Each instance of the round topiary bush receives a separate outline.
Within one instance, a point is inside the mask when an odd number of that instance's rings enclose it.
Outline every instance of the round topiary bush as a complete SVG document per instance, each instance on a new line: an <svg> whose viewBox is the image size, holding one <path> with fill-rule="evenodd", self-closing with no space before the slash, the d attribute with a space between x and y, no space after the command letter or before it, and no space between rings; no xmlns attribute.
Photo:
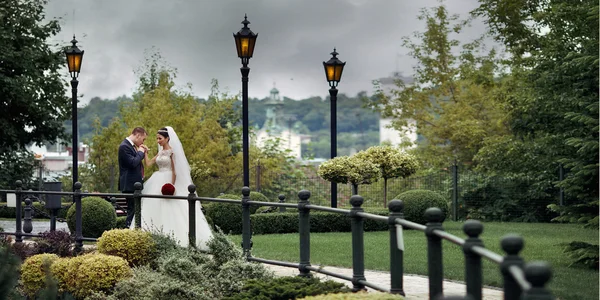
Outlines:
<svg viewBox="0 0 600 300"><path fill-rule="evenodd" d="M156 246L154 241L150 233L145 231L128 229L115 229L104 232L98 240L97 245L98 251L103 254L112 255L123 258L128 262L130 266L139 266L148 264L153 260L156 254L155 248Z"/></svg>
<svg viewBox="0 0 600 300"><path fill-rule="evenodd" d="M31 298L35 298L35 296L45 285L46 275L46 271L50 272L50 268L53 262L60 258L55 254L39 254L27 258L23 263L21 267L21 285L25 294Z"/></svg>
<svg viewBox="0 0 600 300"><path fill-rule="evenodd" d="M115 228L116 224L116 218L117 218L115 210L111 203L99 197L87 197L82 199L82 234L84 237L97 238L101 236L104 231ZM70 232L75 234L75 228L76 214L75 216L76 205L72 205L67 212L67 222Z"/></svg>
<svg viewBox="0 0 600 300"><path fill-rule="evenodd" d="M52 273L58 281L59 287L59 291L71 293L79 299L82 299L94 293L105 292L113 288L116 283L131 277L133 273L126 260L119 257L97 253L93 253L72 258L65 258L57 260L52 266Z"/></svg>
<svg viewBox="0 0 600 300"><path fill-rule="evenodd" d="M433 207L440 208L446 217L448 210L448 203L444 197L437 192L426 190L412 190L401 193L394 198L404 202L404 218L410 221L422 224L426 224L427 220L424 216L426 209Z"/></svg>

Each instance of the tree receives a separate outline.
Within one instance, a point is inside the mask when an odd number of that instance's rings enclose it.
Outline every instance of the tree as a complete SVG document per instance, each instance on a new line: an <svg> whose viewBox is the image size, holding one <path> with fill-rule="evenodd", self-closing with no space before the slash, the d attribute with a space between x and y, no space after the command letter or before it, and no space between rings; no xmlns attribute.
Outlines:
<svg viewBox="0 0 600 300"><path fill-rule="evenodd" d="M0 72L0 89L2 109L0 116L0 128L2 128L2 139L0 139L0 152L11 151L15 149L22 148L31 143L41 143L67 137L62 123L70 117L70 101L65 95L65 82L60 72L65 63L64 54L58 45L50 45L46 43L61 30L58 20L45 21L44 7L47 0L30 0L28 1L1 1L0 6Z"/></svg>
<svg viewBox="0 0 600 300"><path fill-rule="evenodd" d="M381 171L381 176L384 180L384 207L387 207L387 180L391 178L396 178L400 177L404 178L408 177L416 172L418 167L418 161L414 156L401 151L400 149L390 146L374 146L360 152L355 155L357 159L367 160L376 165L378 165Z"/></svg>
<svg viewBox="0 0 600 300"><path fill-rule="evenodd" d="M516 138L500 142L526 153L525 157L531 157L552 163L537 165L538 174L556 174L559 163L569 170L565 180L558 183L573 202L591 204L587 213L596 217L569 218L598 223L597 205L599 194L598 156L599 72L599 7L597 1L587 0L578 1L576 5L567 0L545 1L539 0L533 1L511 0L504 1L480 0L480 7L473 12L476 16L483 16L496 40L503 43L512 56L508 62L519 91L509 98L508 104L511 129ZM525 160L509 152L517 164ZM488 156L483 156L489 161L497 161ZM501 155L496 160L502 160L507 155ZM489 148L497 147L492 143Z"/></svg>
<svg viewBox="0 0 600 300"><path fill-rule="evenodd" d="M353 157L343 156L335 157L321 164L318 170L318 175L327 181L339 183L351 183L353 187L353 194L358 194L358 185L363 184L369 184L377 181L381 175L381 171L378 165L359 156L354 155Z"/></svg>
<svg viewBox="0 0 600 300"><path fill-rule="evenodd" d="M444 5L433 8L422 8L419 20L426 22L426 31L417 32L411 37L403 37L403 44L409 51L409 55L417 61L413 77L414 83L410 84L400 81L390 95L376 84L378 97L366 99L367 105L381 112L383 117L393 117L393 128L406 133L415 131L425 138L424 142L418 145L416 152L424 163L432 167L444 167L454 160L471 165L474 156L482 146L485 139L494 136L505 134L508 130L507 126L502 122L503 114L502 102L496 101L495 91L504 83L499 77L503 73L497 62L497 55L495 49L485 52L481 38L469 43L461 45L452 35L459 34L469 21L461 21L457 15L449 15Z"/></svg>

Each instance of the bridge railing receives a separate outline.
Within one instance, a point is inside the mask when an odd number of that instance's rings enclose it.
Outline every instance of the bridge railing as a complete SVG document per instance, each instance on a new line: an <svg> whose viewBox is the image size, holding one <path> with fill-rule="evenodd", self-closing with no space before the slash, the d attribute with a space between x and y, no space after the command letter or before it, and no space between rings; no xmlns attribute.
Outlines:
<svg viewBox="0 0 600 300"><path fill-rule="evenodd" d="M82 237L81 210L81 198L87 196L110 197L133 197L135 204L135 227L141 227L141 198L163 198L188 201L189 235L190 245L195 245L196 232L196 218L195 211L196 201L228 203L242 206L242 244L243 252L247 260L257 262L287 267L298 268L299 276L312 277L311 271L350 281L353 286L352 291L364 290L368 287L383 292L405 295L403 282L404 248L403 229L407 228L423 232L427 242L427 256L430 299L445 299L443 293L443 260L442 241L445 240L462 248L465 259L466 296L462 298L451 297L453 299L482 299L482 259L486 259L496 264L503 278L504 299L544 300L555 298L546 286L552 276L550 266L544 262L536 262L526 263L519 254L525 245L521 236L507 235L500 242L505 255L500 255L485 248L479 236L483 231L483 223L471 219L463 224L463 231L468 237L464 239L443 230L444 213L438 208L428 208L425 213L427 224L423 225L404 219L402 200L392 200L389 204L390 213L388 217L367 213L361 207L365 199L358 195L351 196L350 202L352 206L350 210L319 206L310 204L310 191L303 190L298 193L299 203L268 202L250 201L250 188L242 187L242 200L197 197L195 185L188 186L188 196L149 195L142 194L142 183L136 183L134 194L110 193L81 193L81 183L76 183L74 192L51 192L45 191L23 192L19 181L15 191L0 190L18 195L16 203L17 224L15 232L1 233L15 235L15 242L22 242L22 236L38 236L23 231L21 225L21 199L28 193L63 195L72 195L76 211L75 248L80 251L84 240L96 240ZM252 236L250 216L250 206L266 206L284 208L297 208L299 216L299 263L264 259L251 256ZM348 215L351 223L352 253L352 277L330 271L310 264L310 213L314 210ZM389 223L390 275L390 289L368 281L365 276L364 257L364 219Z"/></svg>

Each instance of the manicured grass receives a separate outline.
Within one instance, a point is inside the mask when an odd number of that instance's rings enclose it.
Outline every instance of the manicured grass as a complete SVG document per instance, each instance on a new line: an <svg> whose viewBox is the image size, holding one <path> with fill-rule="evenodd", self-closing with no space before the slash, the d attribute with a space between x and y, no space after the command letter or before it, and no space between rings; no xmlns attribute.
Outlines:
<svg viewBox="0 0 600 300"><path fill-rule="evenodd" d="M563 252L563 244L576 240L598 244L598 230L583 229L579 226L568 224L495 223L485 223L482 238L487 248L501 255L500 240L506 233L517 233L525 238L525 247L522 254L526 261L541 260L549 262L553 270L553 277L550 286L554 294L561 299L584 299L597 300L599 296L599 275L597 271L569 266L570 261ZM311 233L311 264L316 265L323 265L347 267L352 266L351 233ZM277 235L253 235L253 256L263 258L295 262L299 261L299 247L298 234L281 234ZM427 275L427 262L426 239L421 231L404 231L405 243L404 265L405 273ZM389 271L389 232L367 232L364 237L366 269ZM448 242L444 242L444 278L464 281L464 256L461 248ZM502 279L497 265L484 260L483 267L484 285L502 286ZM463 223L455 222L444 222L444 229L461 237L465 237L461 229ZM238 245L241 241L241 235L231 236Z"/></svg>

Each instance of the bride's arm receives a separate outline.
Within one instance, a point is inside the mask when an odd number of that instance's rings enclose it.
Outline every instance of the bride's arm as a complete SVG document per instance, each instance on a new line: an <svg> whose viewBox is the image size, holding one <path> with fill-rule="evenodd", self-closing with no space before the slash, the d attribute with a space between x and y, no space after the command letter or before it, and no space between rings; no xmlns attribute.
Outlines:
<svg viewBox="0 0 600 300"><path fill-rule="evenodd" d="M172 182L173 186L175 184L176 176L175 168L173 158L173 154L171 154L171 161L172 177Z"/></svg>
<svg viewBox="0 0 600 300"><path fill-rule="evenodd" d="M146 167L148 167L152 166L155 162L158 155L158 154L153 157L155 158L149 159L148 151L147 153L146 151L145 157L145 161Z"/></svg>

